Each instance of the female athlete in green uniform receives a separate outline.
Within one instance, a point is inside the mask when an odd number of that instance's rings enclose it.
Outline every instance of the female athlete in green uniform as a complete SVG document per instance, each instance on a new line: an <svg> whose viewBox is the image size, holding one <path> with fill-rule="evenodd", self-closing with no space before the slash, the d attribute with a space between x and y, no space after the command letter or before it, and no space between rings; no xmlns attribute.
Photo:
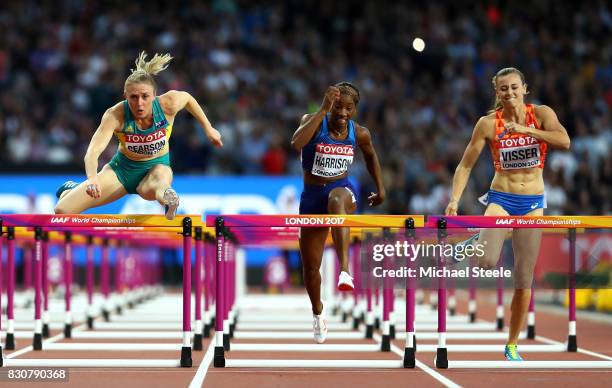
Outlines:
<svg viewBox="0 0 612 388"><path fill-rule="evenodd" d="M115 201L127 194L138 194L146 200L156 200L165 207L165 216L169 219L173 219L180 201L176 192L171 186L173 175L170 165L169 140L176 114L184 108L199 122L210 142L217 147L223 146L220 134L210 123L197 101L187 92L173 90L156 97L156 84L153 76L165 69L172 58L169 54L162 55L156 54L147 63L145 51L136 60L136 68L126 80L124 87L125 100L106 110L99 126L91 140L84 159L87 180L79 184L72 181L64 183L58 190L56 194L59 200L55 208L57 214L69 213L74 214ZM98 158L110 141L113 134L119 139L119 146L116 155L98 172Z"/></svg>

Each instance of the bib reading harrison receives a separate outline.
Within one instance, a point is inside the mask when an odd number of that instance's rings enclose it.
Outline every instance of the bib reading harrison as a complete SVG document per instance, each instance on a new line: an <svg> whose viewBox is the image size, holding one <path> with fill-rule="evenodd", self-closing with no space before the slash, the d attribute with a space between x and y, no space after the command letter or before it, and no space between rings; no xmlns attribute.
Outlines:
<svg viewBox="0 0 612 388"><path fill-rule="evenodd" d="M354 122L351 118L355 115L360 96L358 88L349 82L342 82L328 88L320 108L317 112L303 116L299 127L295 132L291 142L294 149L301 151L301 159L304 176L304 187L300 202L300 214L350 214L355 212L358 199L356 190L348 178L348 170L353 161L355 149L358 145L363 153L366 165L376 185L377 193L371 193L368 198L369 206L375 206L383 202L385 196L380 165L368 129ZM324 303L320 297L321 276L319 272L324 247L329 231L329 227L303 227L300 232L300 250L306 288L312 305L314 338L317 343L324 343L327 333ZM332 235L341 269L337 288L342 291L349 291L354 288L353 281L349 273L348 260L349 228L332 227Z"/></svg>

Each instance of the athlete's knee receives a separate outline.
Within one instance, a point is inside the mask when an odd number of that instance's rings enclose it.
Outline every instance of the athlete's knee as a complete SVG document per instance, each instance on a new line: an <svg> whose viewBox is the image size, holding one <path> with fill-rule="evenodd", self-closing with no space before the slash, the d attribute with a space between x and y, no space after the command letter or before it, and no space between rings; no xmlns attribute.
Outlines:
<svg viewBox="0 0 612 388"><path fill-rule="evenodd" d="M345 212L344 199L341 197L337 195L333 195L329 197L328 202L328 211L331 213L343 213Z"/></svg>
<svg viewBox="0 0 612 388"><path fill-rule="evenodd" d="M488 270L494 269L496 267L497 261L495 258L485 255L483 256L478 258L478 266L483 269Z"/></svg>
<svg viewBox="0 0 612 388"><path fill-rule="evenodd" d="M63 203L61 201L57 203L54 209L54 213L57 214L68 214L70 213L70 209Z"/></svg>
<svg viewBox="0 0 612 388"><path fill-rule="evenodd" d="M532 284L534 275L532 271L528 271L517 269L515 269L513 276L513 283L515 289L531 289Z"/></svg>
<svg viewBox="0 0 612 388"><path fill-rule="evenodd" d="M162 165L154 165L149 172L149 176L153 179L157 181L163 181L168 180L170 179L172 174L171 172L166 166Z"/></svg>
<svg viewBox="0 0 612 388"><path fill-rule="evenodd" d="M319 274L320 274L320 267L316 265L308 263L303 263L303 272L305 276L315 276Z"/></svg>

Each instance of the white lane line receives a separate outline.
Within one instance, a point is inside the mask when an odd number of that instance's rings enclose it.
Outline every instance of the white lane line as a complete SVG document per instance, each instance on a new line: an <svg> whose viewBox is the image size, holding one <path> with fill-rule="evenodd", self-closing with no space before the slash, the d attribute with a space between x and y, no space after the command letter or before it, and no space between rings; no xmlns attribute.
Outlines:
<svg viewBox="0 0 612 388"><path fill-rule="evenodd" d="M612 360L612 357L602 354L584 349L582 348L578 348L578 352L581 353L608 360ZM536 340L551 344L559 344L566 345L566 344L549 338L537 335Z"/></svg>
<svg viewBox="0 0 612 388"><path fill-rule="evenodd" d="M14 358L21 355L33 350L33 345L28 345L30 346L25 347L10 354L5 356L5 358ZM59 334L43 341L43 352L44 350L44 344L47 343L52 343L65 338L63 334ZM84 324L71 329L74 331L78 331L82 330L87 326Z"/></svg>
<svg viewBox="0 0 612 388"><path fill-rule="evenodd" d="M414 360L416 361L416 366L421 369L426 373L437 380L442 384L447 387L452 388L460 388L461 386L439 373L437 372L418 360ZM394 353L398 355L403 359L404 355L403 351L393 344L391 344L391 349ZM374 333L373 339L380 343L382 339L380 335Z"/></svg>
<svg viewBox="0 0 612 388"><path fill-rule="evenodd" d="M215 342L213 337L211 337L211 340L207 350L194 377L189 386L189 388L199 388L203 386L203 383L210 364L212 362L214 353L214 347Z"/></svg>

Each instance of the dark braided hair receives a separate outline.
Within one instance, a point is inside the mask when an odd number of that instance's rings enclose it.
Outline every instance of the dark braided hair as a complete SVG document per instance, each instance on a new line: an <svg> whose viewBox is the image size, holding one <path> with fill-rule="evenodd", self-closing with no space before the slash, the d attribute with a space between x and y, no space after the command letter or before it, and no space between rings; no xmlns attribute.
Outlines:
<svg viewBox="0 0 612 388"><path fill-rule="evenodd" d="M353 84L349 82L345 81L333 85L339 89L341 94L344 94L349 96L352 97L354 103L356 106L359 102L360 98L360 93L358 88Z"/></svg>

